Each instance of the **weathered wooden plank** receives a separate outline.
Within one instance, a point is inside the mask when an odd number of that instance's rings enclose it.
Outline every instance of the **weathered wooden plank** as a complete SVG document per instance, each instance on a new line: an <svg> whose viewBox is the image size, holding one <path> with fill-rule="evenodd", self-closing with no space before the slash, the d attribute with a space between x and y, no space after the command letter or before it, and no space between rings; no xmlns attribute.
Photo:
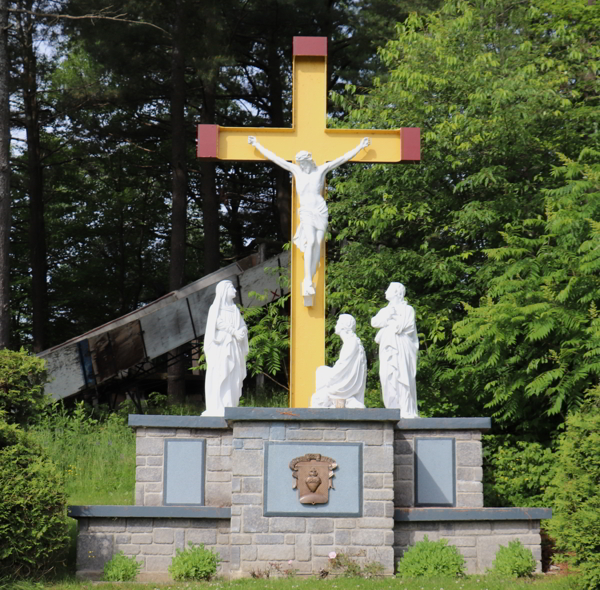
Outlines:
<svg viewBox="0 0 600 590"><path fill-rule="evenodd" d="M280 255L247 270L239 277L242 295L242 305L245 307L253 307L262 306L280 297L282 293L278 278L288 272L289 258L289 253L285 252ZM249 296L249 292L254 292L260 295L266 296L265 300L258 298ZM288 292L289 288L283 291Z"/></svg>
<svg viewBox="0 0 600 590"><path fill-rule="evenodd" d="M145 351L140 321L136 320L109 332L110 335L117 371L125 370L145 360Z"/></svg>
<svg viewBox="0 0 600 590"><path fill-rule="evenodd" d="M80 363L78 347L75 342L44 355L40 355L46 362L48 374L52 380L45 387L45 392L51 395L55 399L60 399L73 394L85 388L86 384Z"/></svg>
<svg viewBox="0 0 600 590"><path fill-rule="evenodd" d="M191 340L195 337L194 330L186 299L182 299L150 315L143 317L140 321L143 333L144 344L148 358L155 358L178 347Z"/></svg>
<svg viewBox="0 0 600 590"><path fill-rule="evenodd" d="M216 283L201 290L191 294L187 299L189 303L190 309L197 335L200 336L205 333L207 317L210 306L215 298ZM235 285L235 277L230 277L233 279Z"/></svg>

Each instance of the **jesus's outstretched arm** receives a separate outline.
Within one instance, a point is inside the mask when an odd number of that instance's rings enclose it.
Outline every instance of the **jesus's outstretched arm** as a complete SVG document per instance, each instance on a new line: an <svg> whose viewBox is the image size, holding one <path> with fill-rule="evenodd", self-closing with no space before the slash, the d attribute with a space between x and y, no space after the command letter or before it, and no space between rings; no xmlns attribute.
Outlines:
<svg viewBox="0 0 600 590"><path fill-rule="evenodd" d="M295 165L280 157L275 154L260 144L257 139L253 136L248 136L248 143L254 147L264 156L268 159L282 168L292 173L294 173L296 169Z"/></svg>
<svg viewBox="0 0 600 590"><path fill-rule="evenodd" d="M357 155L362 149L366 149L371 143L369 138L365 137L361 141L357 147L351 150L345 154L341 156L336 159L326 163L319 167L320 172L322 170L326 173L336 168L349 161Z"/></svg>

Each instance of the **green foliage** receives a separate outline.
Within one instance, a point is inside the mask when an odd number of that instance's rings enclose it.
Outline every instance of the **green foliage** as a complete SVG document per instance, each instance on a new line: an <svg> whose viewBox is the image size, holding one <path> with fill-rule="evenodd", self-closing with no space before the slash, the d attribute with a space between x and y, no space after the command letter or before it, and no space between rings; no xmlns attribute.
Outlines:
<svg viewBox="0 0 600 590"><path fill-rule="evenodd" d="M390 73L376 82L372 93L351 87L336 102L349 113L348 124L356 128L421 127L422 163L408 166L377 165L342 169L334 180L329 204L332 236L341 248L328 265L329 306L355 315L370 362L369 389L377 388L376 351L368 319L385 303L382 296L390 279L405 283L409 303L415 307L421 348L417 375L420 410L424 415L477 415L493 413L496 425L537 431L544 437L560 423L569 407L577 405L593 378L580 366L590 319L588 308L595 295L582 299L574 284L585 267L586 282L595 283L593 270L587 271L582 258L595 250L577 251L591 236L592 226L585 218L597 219L598 198L585 199L584 193L596 194L591 178L570 176L574 170L562 170L561 152L574 162L593 167L590 150L597 149L598 131L593 113L597 106L600 8L579 0L558 3L546 0L517 4L503 0L447 1L439 12L426 16L414 14L397 27L397 35L379 52ZM570 238L565 226L544 227L549 213L565 221L570 214L576 230ZM570 198L574 204L565 211L559 198ZM577 257L582 266L570 264Z"/></svg>
<svg viewBox="0 0 600 590"><path fill-rule="evenodd" d="M142 564L136 560L135 556L128 557L121 551L116 554L104 565L103 580L106 581L135 581L136 578L141 569Z"/></svg>
<svg viewBox="0 0 600 590"><path fill-rule="evenodd" d="M0 579L7 577L12 579L41 577L53 571L65 559L68 546L68 532L63 479L58 469L41 447L17 426L4 421L0 412L0 506Z"/></svg>
<svg viewBox="0 0 600 590"><path fill-rule="evenodd" d="M552 480L555 472L555 456L551 449L537 442L518 440L512 435L486 435L483 439L484 473L484 505L488 507L544 507L549 504L545 498L545 490Z"/></svg>
<svg viewBox="0 0 600 590"><path fill-rule="evenodd" d="M80 401L72 411L67 411L62 404L56 403L48 407L48 411L41 416L37 424L29 430L30 435L43 447L57 466L65 483L65 491L71 504L133 504L135 480L135 435L124 418L116 414L104 414L95 409L88 408Z"/></svg>
<svg viewBox="0 0 600 590"><path fill-rule="evenodd" d="M411 577L460 576L464 575L466 568L464 559L456 547L448 544L447 539L441 539L437 541L430 541L425 534L424 539L408 549L398 563L397 572L399 576Z"/></svg>
<svg viewBox="0 0 600 590"><path fill-rule="evenodd" d="M174 580L209 580L216 574L218 565L221 560L220 556L216 553L209 549L205 549L204 544L196 545L190 542L188 547L185 550L177 549L176 554L168 570Z"/></svg>
<svg viewBox="0 0 600 590"><path fill-rule="evenodd" d="M588 590L595 590L600 583L600 387L596 387L589 392L581 409L567 418L566 431L560 438L557 453L557 467L555 476L547 495L553 506L553 518L547 523L549 534L554 538L558 549L566 552L570 562L581 569L581 579L583 586Z"/></svg>
<svg viewBox="0 0 600 590"><path fill-rule="evenodd" d="M534 572L536 567L536 563L530 550L524 547L518 539L508 542L508 546L500 546L496 554L492 569L494 573L504 576L517 577L522 577L531 576Z"/></svg>
<svg viewBox="0 0 600 590"><path fill-rule="evenodd" d="M45 362L37 357L30 355L23 349L16 351L3 348L0 352L0 411L5 411L5 419L11 423L24 424L36 418L41 413L47 402L44 392L44 385L47 379L46 375Z"/></svg>
<svg viewBox="0 0 600 590"><path fill-rule="evenodd" d="M375 561L366 563L362 566L353 558L342 552L331 552L329 559L329 570L345 578L364 578L366 579L379 577L383 575L384 569L383 564Z"/></svg>

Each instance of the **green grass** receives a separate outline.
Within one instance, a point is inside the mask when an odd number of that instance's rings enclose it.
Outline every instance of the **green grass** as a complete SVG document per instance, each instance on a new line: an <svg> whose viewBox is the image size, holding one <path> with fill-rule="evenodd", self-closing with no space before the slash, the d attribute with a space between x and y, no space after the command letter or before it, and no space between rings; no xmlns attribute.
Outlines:
<svg viewBox="0 0 600 590"><path fill-rule="evenodd" d="M121 590L125 587L129 590L254 590L262 589L273 590L453 590L571 590L574 586L575 576L537 576L530 580L516 580L497 578L490 576L470 576L462 579L442 578L405 580L397 578L383 578L366 580L357 578L338 578L322 580L312 578L301 578L253 579L249 578L228 582L220 580L206 583L186 583L182 582L160 583L102 583L102 590ZM13 585L11 590L74 590L94 590L98 587L90 582L83 582L69 579L62 582L41 584L23 583Z"/></svg>
<svg viewBox="0 0 600 590"><path fill-rule="evenodd" d="M85 413L82 406L71 415L57 411L46 417L35 427L29 430L63 472L68 504L77 505L99 504L130 505L134 504L135 474L135 434L131 428L126 425L124 418L114 414L99 422Z"/></svg>

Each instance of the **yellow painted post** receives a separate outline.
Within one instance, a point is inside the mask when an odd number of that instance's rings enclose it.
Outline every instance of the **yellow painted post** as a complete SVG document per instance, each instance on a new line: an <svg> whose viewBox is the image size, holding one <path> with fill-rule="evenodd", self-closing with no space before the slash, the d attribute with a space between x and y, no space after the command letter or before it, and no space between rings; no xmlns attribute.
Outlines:
<svg viewBox="0 0 600 590"><path fill-rule="evenodd" d="M198 125L197 154L199 158L225 160L266 160L246 139L253 134L261 144L282 158L292 162L296 153L302 150L310 151L317 166L334 159L355 148L363 137L368 136L372 144L352 160L358 162L407 162L420 160L420 129L408 128L391 130L327 129L327 38L315 37L294 37L292 128L288 129L274 128L224 128L214 125ZM325 242L321 246L321 262L314 280L316 292L313 306L305 308L301 290L303 274L303 254L292 245L291 268L290 403L291 407L310 407L310 399L315 390L315 370L325 362ZM292 236L299 224L297 196L293 186L292 195Z"/></svg>

